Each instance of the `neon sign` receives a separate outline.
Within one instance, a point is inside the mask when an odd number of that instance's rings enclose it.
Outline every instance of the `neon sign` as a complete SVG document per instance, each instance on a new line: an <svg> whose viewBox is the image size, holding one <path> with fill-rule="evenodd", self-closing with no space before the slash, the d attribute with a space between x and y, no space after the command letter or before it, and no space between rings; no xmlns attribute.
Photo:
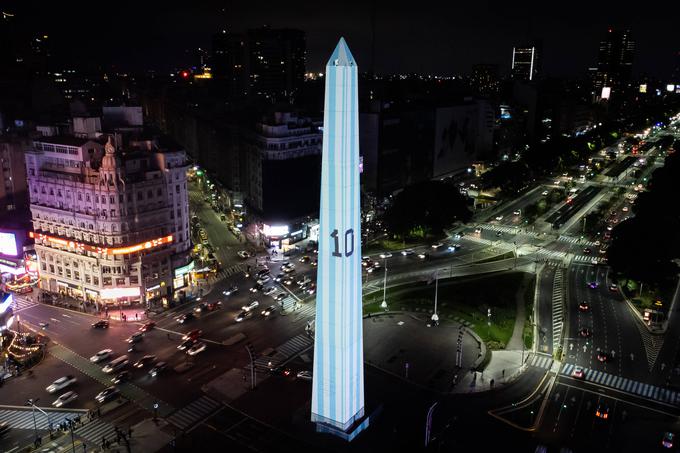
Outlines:
<svg viewBox="0 0 680 453"><path fill-rule="evenodd" d="M155 248L173 241L173 236L170 235L126 247L112 248L100 247L67 240L43 234L36 234L30 231L29 236L35 238L43 242L47 242L72 249L77 252L81 253L85 251L106 255L120 255L133 253L144 250Z"/></svg>

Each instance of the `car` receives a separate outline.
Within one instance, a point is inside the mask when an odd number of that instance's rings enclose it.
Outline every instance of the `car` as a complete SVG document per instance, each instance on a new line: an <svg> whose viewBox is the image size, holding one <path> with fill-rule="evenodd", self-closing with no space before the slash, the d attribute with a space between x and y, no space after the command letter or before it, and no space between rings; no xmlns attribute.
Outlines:
<svg viewBox="0 0 680 453"><path fill-rule="evenodd" d="M125 382L129 380L130 378L130 373L127 371L123 371L111 379L112 383L117 384Z"/></svg>
<svg viewBox="0 0 680 453"><path fill-rule="evenodd" d="M97 394L95 398L97 402L102 403L109 401L117 397L121 393L115 386L112 386L107 388L98 394Z"/></svg>
<svg viewBox="0 0 680 453"><path fill-rule="evenodd" d="M419 253L418 256L419 259L424 259L428 258L429 255L427 253L423 252L421 253Z"/></svg>
<svg viewBox="0 0 680 453"><path fill-rule="evenodd" d="M576 366L573 370L571 374L571 377L581 379L583 379L585 374L583 368L579 366Z"/></svg>
<svg viewBox="0 0 680 453"><path fill-rule="evenodd" d="M256 277L257 279L261 278L265 276L270 276L271 278L270 271L268 268L264 268L266 269L261 269L256 272Z"/></svg>
<svg viewBox="0 0 680 453"><path fill-rule="evenodd" d="M146 332L153 329L155 326L156 325L155 322L151 321L149 321L142 325L139 330L142 332Z"/></svg>
<svg viewBox="0 0 680 453"><path fill-rule="evenodd" d="M274 281L276 282L280 282L285 278L285 274L283 273L279 273L274 277Z"/></svg>
<svg viewBox="0 0 680 453"><path fill-rule="evenodd" d="M3 422L0 422L0 438L10 431L11 429L9 422L5 421L1 421Z"/></svg>
<svg viewBox="0 0 680 453"><path fill-rule="evenodd" d="M190 312L179 316L175 319L181 324L184 324L196 318L195 317L193 314L193 313Z"/></svg>
<svg viewBox="0 0 680 453"><path fill-rule="evenodd" d="M236 285L232 285L232 286L223 291L223 295L228 296L232 295L238 291L238 287Z"/></svg>
<svg viewBox="0 0 680 453"><path fill-rule="evenodd" d="M279 301L281 301L286 298L286 293L279 293L274 296L274 300Z"/></svg>
<svg viewBox="0 0 680 453"><path fill-rule="evenodd" d="M293 275L289 275L282 281L284 284L289 286L290 284L291 286L294 281L294 277Z"/></svg>
<svg viewBox="0 0 680 453"><path fill-rule="evenodd" d="M504 217L503 215L500 215L495 218L497 221L501 221Z"/></svg>
<svg viewBox="0 0 680 453"><path fill-rule="evenodd" d="M192 339L187 339L178 345L177 348L179 350L185 350L192 347L196 341Z"/></svg>
<svg viewBox="0 0 680 453"><path fill-rule="evenodd" d="M112 349L103 349L91 357L90 358L90 362L94 363L98 363L110 357L113 353Z"/></svg>
<svg viewBox="0 0 680 453"><path fill-rule="evenodd" d="M312 259L308 256L306 255L299 258L299 262L302 263L306 263L310 261Z"/></svg>
<svg viewBox="0 0 680 453"><path fill-rule="evenodd" d="M60 378L56 380L46 388L46 391L51 394L56 393L56 392L65 388L75 383L76 383L77 379L72 375L68 375Z"/></svg>
<svg viewBox="0 0 680 453"><path fill-rule="evenodd" d="M290 273L294 271L295 269L295 265L291 263L284 265L280 268L282 269L284 273Z"/></svg>
<svg viewBox="0 0 680 453"><path fill-rule="evenodd" d="M438 249L444 245L441 243L436 243L431 245L431 248L436 249Z"/></svg>
<svg viewBox="0 0 680 453"><path fill-rule="evenodd" d="M115 359L103 367L102 371L107 374L110 374L121 370L129 364L128 356L124 355Z"/></svg>
<svg viewBox="0 0 680 453"><path fill-rule="evenodd" d="M403 256L407 256L415 254L413 249L404 249L406 250L402 250L401 253Z"/></svg>
<svg viewBox="0 0 680 453"><path fill-rule="evenodd" d="M674 437L675 437L674 433L669 432L665 432L662 439L662 446L665 448L672 448L674 445Z"/></svg>
<svg viewBox="0 0 680 453"><path fill-rule="evenodd" d="M257 284L262 286L267 283L271 280L271 277L268 275L263 275L257 280Z"/></svg>
<svg viewBox="0 0 680 453"><path fill-rule="evenodd" d="M187 340L191 339L192 340L197 340L202 334L202 330L198 329L194 329L184 335L183 334L182 340L186 341Z"/></svg>
<svg viewBox="0 0 680 453"><path fill-rule="evenodd" d="M590 306L589 302L585 301L582 301L579 305L579 311L581 311L586 312L590 310Z"/></svg>
<svg viewBox="0 0 680 453"><path fill-rule="evenodd" d="M597 408L595 413L596 417L597 417L604 420L608 419L609 413L609 407L603 404L599 404Z"/></svg>
<svg viewBox="0 0 680 453"><path fill-rule="evenodd" d="M273 295L277 290L277 288L273 286L269 286L263 290L263 294L266 295Z"/></svg>
<svg viewBox="0 0 680 453"><path fill-rule="evenodd" d="M272 374L284 376L286 377L291 375L291 369L285 366L277 366L279 367L271 368L270 370Z"/></svg>
<svg viewBox="0 0 680 453"><path fill-rule="evenodd" d="M625 205L622 209L623 212L628 212L629 210L630 209L626 206Z"/></svg>
<svg viewBox="0 0 680 453"><path fill-rule="evenodd" d="M100 320L92 324L92 327L96 329L104 329L109 327L109 321L107 320Z"/></svg>
<svg viewBox="0 0 680 453"><path fill-rule="evenodd" d="M252 310L258 307L259 306L259 302L257 301L251 301L250 303L242 307L242 310L247 312Z"/></svg>
<svg viewBox="0 0 680 453"><path fill-rule="evenodd" d="M613 292L617 292L618 291L618 287L616 283L611 283L609 287L609 290Z"/></svg>
<svg viewBox="0 0 680 453"><path fill-rule="evenodd" d="M597 289L599 287L599 283L595 281L588 283L588 287L592 289Z"/></svg>
<svg viewBox="0 0 680 453"><path fill-rule="evenodd" d="M379 261L374 261L370 267L374 269L378 269L381 268L381 265Z"/></svg>
<svg viewBox="0 0 680 453"><path fill-rule="evenodd" d="M594 242L595 247L596 246L600 246L601 244L602 243L598 240Z"/></svg>
<svg viewBox="0 0 680 453"><path fill-rule="evenodd" d="M150 363L155 360L155 355L145 355L140 359L132 365L136 368L142 368L144 367Z"/></svg>
<svg viewBox="0 0 680 453"><path fill-rule="evenodd" d="M235 320L237 322L241 322L248 318L252 317L253 313L252 311L247 311L243 310L238 314L236 315Z"/></svg>
<svg viewBox="0 0 680 453"><path fill-rule="evenodd" d="M271 305L271 306L262 311L261 313L264 317L268 317L272 314L277 310L277 306L275 305Z"/></svg>
<svg viewBox="0 0 680 453"><path fill-rule="evenodd" d="M584 248L583 251L584 254L589 255L592 253L592 249L590 248Z"/></svg>
<svg viewBox="0 0 680 453"><path fill-rule="evenodd" d="M201 303L200 303L192 310L196 313L201 313L208 310L207 303L203 302Z"/></svg>
<svg viewBox="0 0 680 453"><path fill-rule="evenodd" d="M501 232L503 231L497 231L496 234L497 237L501 237L503 233Z"/></svg>
<svg viewBox="0 0 680 453"><path fill-rule="evenodd" d="M585 327L579 330L579 335L586 338L591 336L591 333L589 329Z"/></svg>
<svg viewBox="0 0 680 453"><path fill-rule="evenodd" d="M521 211L519 210L515 210L514 212L513 210L513 215L519 216L520 214L521 216Z"/></svg>
<svg viewBox="0 0 680 453"><path fill-rule="evenodd" d="M311 280L308 276L304 276L297 280L296 284L302 288L305 288L310 282L311 284Z"/></svg>
<svg viewBox="0 0 680 453"><path fill-rule="evenodd" d="M207 306L208 311L212 311L218 309L220 309L222 306L222 301L219 301L208 303Z"/></svg>
<svg viewBox="0 0 680 453"><path fill-rule="evenodd" d="M550 193L546 190L542 192L541 194L542 196L546 196Z"/></svg>
<svg viewBox="0 0 680 453"><path fill-rule="evenodd" d="M206 344L203 342L197 342L197 343L187 350L186 353L191 356L194 356L198 354L206 349Z"/></svg>
<svg viewBox="0 0 680 453"><path fill-rule="evenodd" d="M126 342L131 344L139 342L143 340L143 332L136 332L126 339Z"/></svg>
<svg viewBox="0 0 680 453"><path fill-rule="evenodd" d="M78 395L75 391L69 391L59 396L52 404L52 406L57 407L62 407L67 404L77 399Z"/></svg>
<svg viewBox="0 0 680 453"><path fill-rule="evenodd" d="M603 363L605 363L609 361L610 360L610 356L607 352L603 351L598 351L597 356L596 355L597 360Z"/></svg>
<svg viewBox="0 0 680 453"><path fill-rule="evenodd" d="M296 378L302 380L307 380L311 381L312 379L312 373L311 371L303 370L304 371L300 371L296 374Z"/></svg>
<svg viewBox="0 0 680 453"><path fill-rule="evenodd" d="M474 232L477 234L479 234L483 231L482 230L480 227L476 227L478 228L475 228Z"/></svg>
<svg viewBox="0 0 680 453"><path fill-rule="evenodd" d="M240 251L236 254L242 259L246 259L250 257L250 254L246 251Z"/></svg>
<svg viewBox="0 0 680 453"><path fill-rule="evenodd" d="M310 263L312 267L317 267L318 265L318 260L316 259L314 260Z"/></svg>
<svg viewBox="0 0 680 453"><path fill-rule="evenodd" d="M162 372L167 369L167 364L168 363L160 361L162 362L158 362L150 369L148 374L152 377L155 377Z"/></svg>
<svg viewBox="0 0 680 453"><path fill-rule="evenodd" d="M366 256L364 257L362 257L361 264L364 267L370 266L372 262L372 260L370 257Z"/></svg>
<svg viewBox="0 0 680 453"><path fill-rule="evenodd" d="M379 255L381 259L385 259L393 257L391 256L393 255L389 252L384 252Z"/></svg>
<svg viewBox="0 0 680 453"><path fill-rule="evenodd" d="M316 290L316 286L315 283L310 283L308 287L307 287L305 291L309 294L311 295L315 294Z"/></svg>

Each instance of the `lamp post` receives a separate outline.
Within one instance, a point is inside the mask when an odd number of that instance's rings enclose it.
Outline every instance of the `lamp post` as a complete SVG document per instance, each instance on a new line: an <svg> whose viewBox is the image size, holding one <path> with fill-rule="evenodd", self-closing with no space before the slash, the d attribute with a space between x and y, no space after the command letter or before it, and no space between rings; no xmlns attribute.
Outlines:
<svg viewBox="0 0 680 453"><path fill-rule="evenodd" d="M432 316L431 319L433 321L433 325L437 326L438 324L439 319L437 311L438 288L438 277L439 269L437 269L435 273L435 290L434 307L434 311Z"/></svg>
<svg viewBox="0 0 680 453"><path fill-rule="evenodd" d="M245 347L249 355L251 367L251 390L255 388L255 380L256 374L254 364L254 360L252 350L252 348L250 344L246 344Z"/></svg>
<svg viewBox="0 0 680 453"><path fill-rule="evenodd" d="M383 298L382 302L380 306L381 306L386 312L388 308L386 300L386 287L387 267L387 258L384 258L384 283L383 294Z"/></svg>
<svg viewBox="0 0 680 453"><path fill-rule="evenodd" d="M39 402L39 397L35 399L28 399L26 404L31 406L32 410L32 415L34 426L34 432L35 440L39 439L38 438L37 427L35 416L35 403Z"/></svg>
<svg viewBox="0 0 680 453"><path fill-rule="evenodd" d="M67 418L66 420L68 423L70 431L72 442L72 447L73 453L75 453L75 449L74 432L74 423L73 419Z"/></svg>

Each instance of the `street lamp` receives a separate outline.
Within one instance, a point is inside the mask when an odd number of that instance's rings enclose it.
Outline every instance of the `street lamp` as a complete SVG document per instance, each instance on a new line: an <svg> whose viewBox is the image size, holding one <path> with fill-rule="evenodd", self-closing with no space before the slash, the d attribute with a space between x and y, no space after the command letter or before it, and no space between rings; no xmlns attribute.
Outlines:
<svg viewBox="0 0 680 453"><path fill-rule="evenodd" d="M433 321L433 325L437 326L439 321L437 310L438 287L438 277L439 269L437 269L435 273L435 289L434 310L431 319Z"/></svg>
<svg viewBox="0 0 680 453"><path fill-rule="evenodd" d="M386 287L387 267L387 257L385 257L384 260L384 283L383 294L383 298L382 302L380 306L381 306L386 312L388 308L386 300Z"/></svg>
<svg viewBox="0 0 680 453"><path fill-rule="evenodd" d="M35 403L39 402L39 397L35 399L28 399L26 405L30 405L32 409L32 415L34 426L34 433L36 442L38 438L37 427L35 416Z"/></svg>

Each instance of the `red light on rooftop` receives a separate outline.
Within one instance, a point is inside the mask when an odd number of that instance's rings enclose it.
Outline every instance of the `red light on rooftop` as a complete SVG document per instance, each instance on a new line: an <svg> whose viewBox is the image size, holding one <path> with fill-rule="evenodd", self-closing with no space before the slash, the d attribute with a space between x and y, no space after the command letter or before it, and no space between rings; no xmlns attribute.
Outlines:
<svg viewBox="0 0 680 453"><path fill-rule="evenodd" d="M189 77L189 72L185 70L182 70L180 74L182 78L186 78L185 79Z"/></svg>

